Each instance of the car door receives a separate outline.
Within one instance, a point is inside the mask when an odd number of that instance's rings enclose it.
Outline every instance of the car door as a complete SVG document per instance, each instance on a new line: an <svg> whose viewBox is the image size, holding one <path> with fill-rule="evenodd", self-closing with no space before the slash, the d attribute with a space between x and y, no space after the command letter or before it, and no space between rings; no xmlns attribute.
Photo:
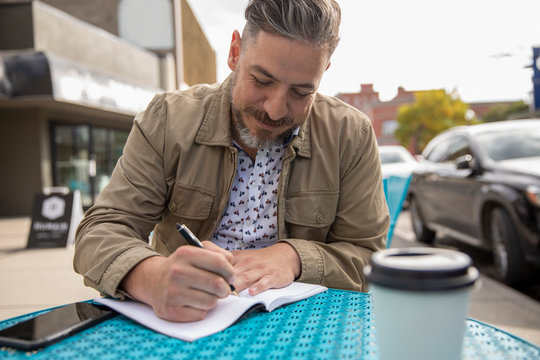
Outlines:
<svg viewBox="0 0 540 360"><path fill-rule="evenodd" d="M435 144L431 150L425 156L425 160L414 179L415 195L423 217L425 222L428 223L441 225L445 220L448 212L450 211L449 204L452 200L445 191L445 177L449 170L452 164L448 162L448 158L452 142L452 138L444 138Z"/></svg>
<svg viewBox="0 0 540 360"><path fill-rule="evenodd" d="M469 236L476 236L477 225L479 221L477 211L481 185L478 179L478 175L470 168L459 169L456 165L456 161L463 160L465 156L470 156L469 160L469 164L474 164L475 159L477 158L472 149L471 140L468 136L459 134L453 137L447 161L448 166L445 171L440 173L440 183L441 191L445 193L443 198L445 199L444 210L438 222L449 229L456 231Z"/></svg>

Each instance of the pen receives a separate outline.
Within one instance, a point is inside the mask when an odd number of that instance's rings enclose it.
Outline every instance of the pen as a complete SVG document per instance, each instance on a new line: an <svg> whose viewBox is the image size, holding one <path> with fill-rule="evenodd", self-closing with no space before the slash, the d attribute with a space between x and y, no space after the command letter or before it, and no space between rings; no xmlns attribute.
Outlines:
<svg viewBox="0 0 540 360"><path fill-rule="evenodd" d="M188 243L189 245L196 246L196 247L203 248L203 246L199 239L183 224L181 224L177 223L176 226L178 231L185 239ZM233 284L229 284L231 292L232 291L236 296L240 296L239 295Z"/></svg>

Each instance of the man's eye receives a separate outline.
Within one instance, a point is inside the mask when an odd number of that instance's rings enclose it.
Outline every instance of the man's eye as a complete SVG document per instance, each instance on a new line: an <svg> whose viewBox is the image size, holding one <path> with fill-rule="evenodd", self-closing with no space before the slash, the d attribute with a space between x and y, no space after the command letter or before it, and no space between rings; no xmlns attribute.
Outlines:
<svg viewBox="0 0 540 360"><path fill-rule="evenodd" d="M252 76L252 78L256 84L256 85L263 86L267 86L271 84L271 82L269 81L265 81L261 80L254 76Z"/></svg>
<svg viewBox="0 0 540 360"><path fill-rule="evenodd" d="M303 92L296 89L293 89L292 91L295 96L300 98L304 98L309 96L313 93L311 92Z"/></svg>

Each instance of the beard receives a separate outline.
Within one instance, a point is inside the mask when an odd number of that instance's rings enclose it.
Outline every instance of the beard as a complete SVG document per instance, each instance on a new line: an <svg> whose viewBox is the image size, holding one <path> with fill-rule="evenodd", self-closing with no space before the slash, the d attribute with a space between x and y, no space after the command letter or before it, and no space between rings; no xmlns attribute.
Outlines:
<svg viewBox="0 0 540 360"><path fill-rule="evenodd" d="M271 120L271 119L266 112L253 109L248 107L243 110L238 109L231 103L231 107L233 114L233 122L241 142L248 147L258 149L270 148L283 145L292 135L294 131L294 121L287 117L281 119L277 121ZM289 127L285 131L277 135L273 135L269 130L259 129L255 135L251 133L245 124L244 118L245 114L251 116L261 123L277 127L285 126Z"/></svg>
<svg viewBox="0 0 540 360"><path fill-rule="evenodd" d="M268 114L264 111L258 110L248 106L244 108L237 108L233 102L233 90L236 83L236 72L234 72L230 88L230 103L232 114L232 121L238 134L240 142L247 147L257 149L264 149L283 145L292 135L296 126L293 118L287 116L277 120L272 120ZM258 122L275 127L288 127L281 133L276 135L269 131L264 129L257 129L256 134L252 134L245 123L245 116L251 116Z"/></svg>

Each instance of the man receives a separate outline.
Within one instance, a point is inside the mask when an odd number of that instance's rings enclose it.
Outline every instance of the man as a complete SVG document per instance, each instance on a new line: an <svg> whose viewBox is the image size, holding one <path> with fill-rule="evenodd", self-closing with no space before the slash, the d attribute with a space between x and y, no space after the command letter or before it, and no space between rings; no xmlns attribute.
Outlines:
<svg viewBox="0 0 540 360"><path fill-rule="evenodd" d="M370 122L363 114L335 99L317 94L317 89L338 41L340 10L333 0L251 0L246 9L247 22L241 37L238 31L233 32L228 62L233 74L222 84L196 86L185 91L157 95L143 113L139 114L109 184L86 215L78 230L74 263L76 271L84 275L85 283L110 296L135 298L152 306L157 316L174 321L190 321L203 318L219 299L228 296L230 283L240 290L248 288L251 294L287 285L295 280L351 290L366 290L362 269L373 252L382 248L389 221L382 185L377 145ZM183 223L204 241L204 249L188 246L176 230L176 223ZM152 247L145 241L153 229Z"/></svg>

